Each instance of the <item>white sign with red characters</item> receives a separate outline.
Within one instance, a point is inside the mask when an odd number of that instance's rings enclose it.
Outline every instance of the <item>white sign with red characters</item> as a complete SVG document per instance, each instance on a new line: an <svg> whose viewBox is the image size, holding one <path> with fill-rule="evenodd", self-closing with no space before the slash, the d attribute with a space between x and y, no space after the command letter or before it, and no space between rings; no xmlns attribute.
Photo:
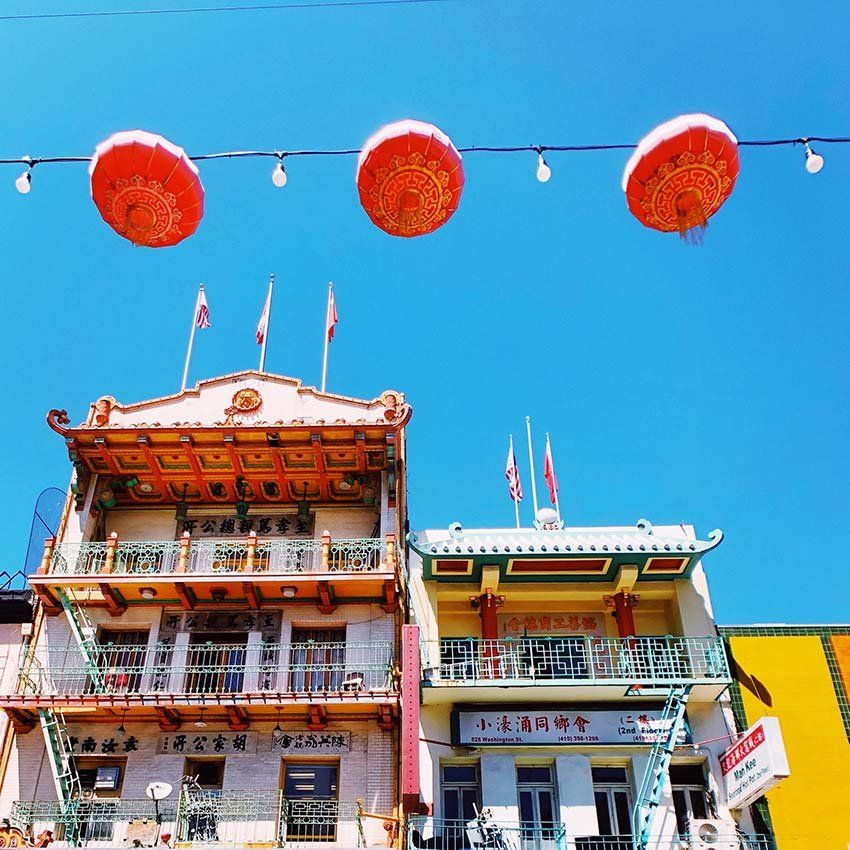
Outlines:
<svg viewBox="0 0 850 850"><path fill-rule="evenodd" d="M498 616L499 635L503 638L514 638L526 636L538 636L589 635L597 637L607 636L605 614L598 612L585 612L583 613L539 614L502 614Z"/></svg>
<svg viewBox="0 0 850 850"><path fill-rule="evenodd" d="M757 799L782 779L791 775L778 719L773 717L764 717L748 729L746 733L720 756L720 764L726 787L728 808L737 809L744 808Z"/></svg>
<svg viewBox="0 0 850 850"><path fill-rule="evenodd" d="M472 746L492 745L507 746L548 745L552 746L581 744L598 745L643 745L652 744L665 737L672 721L662 721L662 709L624 710L578 710L556 709L541 711L512 710L456 711L453 720L453 743ZM678 743L691 743L691 738L687 723Z"/></svg>

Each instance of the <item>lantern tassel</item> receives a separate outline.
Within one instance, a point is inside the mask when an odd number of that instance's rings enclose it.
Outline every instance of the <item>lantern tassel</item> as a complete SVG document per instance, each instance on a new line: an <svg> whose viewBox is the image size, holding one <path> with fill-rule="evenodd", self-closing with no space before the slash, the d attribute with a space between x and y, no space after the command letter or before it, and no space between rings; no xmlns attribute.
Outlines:
<svg viewBox="0 0 850 850"><path fill-rule="evenodd" d="M675 202L680 236L686 243L693 245L701 245L708 225L708 220L702 205L700 193L694 189L687 189L677 197Z"/></svg>

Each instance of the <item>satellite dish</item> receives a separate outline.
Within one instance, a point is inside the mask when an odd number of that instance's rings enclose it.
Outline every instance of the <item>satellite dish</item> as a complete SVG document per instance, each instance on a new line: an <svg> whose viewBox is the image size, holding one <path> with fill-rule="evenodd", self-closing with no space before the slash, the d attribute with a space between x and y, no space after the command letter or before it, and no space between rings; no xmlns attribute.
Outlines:
<svg viewBox="0 0 850 850"><path fill-rule="evenodd" d="M145 794L154 801L159 801L168 797L173 792L173 786L164 782L152 782L147 786Z"/></svg>

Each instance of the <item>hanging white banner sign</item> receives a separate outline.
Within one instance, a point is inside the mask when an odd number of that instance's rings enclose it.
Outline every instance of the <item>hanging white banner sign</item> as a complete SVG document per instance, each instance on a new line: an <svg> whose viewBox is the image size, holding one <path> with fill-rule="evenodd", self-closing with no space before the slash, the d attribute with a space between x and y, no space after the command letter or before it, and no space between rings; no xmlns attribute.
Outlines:
<svg viewBox="0 0 850 850"><path fill-rule="evenodd" d="M790 776L790 770L778 719L773 717L764 717L748 729L746 733L720 756L720 765L726 788L728 807L734 809L744 808L757 799L782 779Z"/></svg>
<svg viewBox="0 0 850 850"><path fill-rule="evenodd" d="M594 744L606 745L613 744L648 745L664 739L673 721L662 721L662 709L616 710L577 710L555 709L543 711L506 710L496 711L456 711L453 720L453 743L474 746L490 745L503 746ZM677 743L688 743L692 740L687 725Z"/></svg>

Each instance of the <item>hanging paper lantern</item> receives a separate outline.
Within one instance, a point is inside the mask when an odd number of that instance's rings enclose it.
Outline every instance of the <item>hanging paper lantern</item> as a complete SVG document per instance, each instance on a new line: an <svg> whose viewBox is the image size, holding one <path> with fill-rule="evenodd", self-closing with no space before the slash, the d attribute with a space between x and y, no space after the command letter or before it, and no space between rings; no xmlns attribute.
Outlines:
<svg viewBox="0 0 850 850"><path fill-rule="evenodd" d="M464 182L461 156L448 137L435 126L414 120L403 120L385 126L367 141L359 157L356 178L361 204L373 222L384 231L394 236L411 237L430 233L445 223L458 207Z"/></svg>
<svg viewBox="0 0 850 850"><path fill-rule="evenodd" d="M139 130L118 132L98 145L90 165L91 195L103 219L120 235L137 245L160 247L175 245L195 232L203 214L204 192L197 169L182 149L160 136Z"/></svg>
<svg viewBox="0 0 850 850"><path fill-rule="evenodd" d="M732 193L739 170L737 139L724 122L704 114L691 114L678 117L659 126L640 142L625 169L622 184L630 211L646 226L665 232L678 231L684 240L700 242L709 219Z"/></svg>

